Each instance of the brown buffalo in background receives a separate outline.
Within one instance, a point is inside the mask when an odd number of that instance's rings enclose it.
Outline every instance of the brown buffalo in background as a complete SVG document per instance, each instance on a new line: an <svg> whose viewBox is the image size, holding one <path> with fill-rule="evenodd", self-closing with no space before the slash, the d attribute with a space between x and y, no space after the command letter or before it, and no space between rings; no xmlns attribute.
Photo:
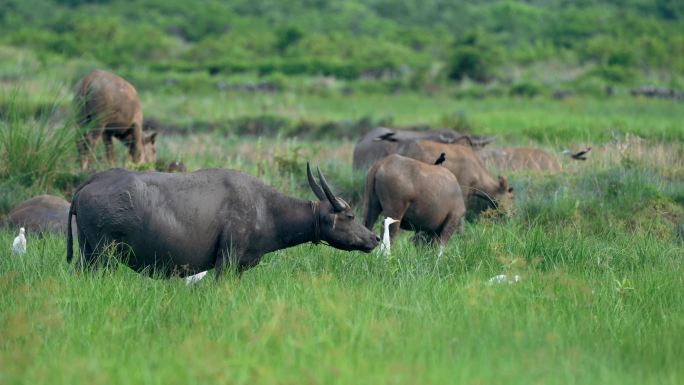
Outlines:
<svg viewBox="0 0 684 385"><path fill-rule="evenodd" d="M89 158L94 156L94 149L101 136L105 144L107 160L111 166L115 157L112 138L115 137L125 143L134 163L149 162L156 160L156 149L155 145L156 131L143 132L143 115L141 105L135 88L123 78L108 72L100 70L93 70L88 74L77 84L74 100L76 105L78 122L84 132L78 141L79 156L82 169L87 169Z"/></svg>
<svg viewBox="0 0 684 385"><path fill-rule="evenodd" d="M390 238L394 239L399 229L416 231L429 241L438 241L442 247L446 246L453 233L460 230L466 210L461 189L455 176L446 168L425 163L396 154L392 154L377 162L372 166L367 176L363 204L364 225L371 230L381 212L399 221L390 225Z"/></svg>
<svg viewBox="0 0 684 385"><path fill-rule="evenodd" d="M6 221L8 226L14 228L25 227L28 234L41 233L47 232L55 234L67 235L67 227L68 213L70 205L67 201L58 197L50 195L40 195L24 201L10 211Z"/></svg>
<svg viewBox="0 0 684 385"><path fill-rule="evenodd" d="M431 165L444 153L446 160L440 165L453 173L458 180L469 209L474 209L480 205L475 204L476 200L486 201L489 207L496 208L503 204L507 206L513 197L512 190L504 176L499 176L497 180L489 173L472 147L458 144L449 144L439 143L427 140L408 142L397 149L397 153Z"/></svg>
<svg viewBox="0 0 684 385"><path fill-rule="evenodd" d="M494 140L494 138L488 137L479 137L462 134L448 129L441 129L425 131L398 130L382 127L377 127L366 134L355 144L353 155L353 170L363 170L369 168L376 161L396 152L399 147L408 142L419 140L429 140L444 143L458 143L475 147L481 147L486 145Z"/></svg>

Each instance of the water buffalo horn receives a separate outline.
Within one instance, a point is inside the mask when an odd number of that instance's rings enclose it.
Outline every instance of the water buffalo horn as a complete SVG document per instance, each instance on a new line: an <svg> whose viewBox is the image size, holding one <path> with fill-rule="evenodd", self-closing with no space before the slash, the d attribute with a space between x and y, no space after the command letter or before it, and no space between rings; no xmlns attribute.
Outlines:
<svg viewBox="0 0 684 385"><path fill-rule="evenodd" d="M328 200L331 204L335 210L335 211L340 212L344 210L344 208L339 202L335 196L332 192L326 180L318 167L317 166L317 171L321 185L323 189Z"/></svg>
<svg viewBox="0 0 684 385"><path fill-rule="evenodd" d="M326 195L323 192L320 187L316 182L312 175L310 168L309 162L307 162L307 176L308 182L312 190L319 200L323 200L326 199Z"/></svg>

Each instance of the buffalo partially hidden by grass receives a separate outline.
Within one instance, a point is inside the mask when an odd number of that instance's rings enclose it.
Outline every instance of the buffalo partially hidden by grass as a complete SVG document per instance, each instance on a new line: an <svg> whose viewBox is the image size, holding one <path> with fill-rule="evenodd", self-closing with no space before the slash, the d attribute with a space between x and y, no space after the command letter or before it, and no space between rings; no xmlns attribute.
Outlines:
<svg viewBox="0 0 684 385"><path fill-rule="evenodd" d="M445 129L424 131L400 130L396 130L383 127L377 127L366 134L357 142L354 148L353 159L353 166L354 170L361 170L372 165L376 161L396 152L403 145L409 142L420 140L429 140L442 143L447 143L451 144L455 143L477 147L482 147L495 140L491 137L477 137L458 133L452 130Z"/></svg>
<svg viewBox="0 0 684 385"><path fill-rule="evenodd" d="M78 150L80 159L81 169L86 169L88 165L88 158L94 156L94 150L98 140L102 137L106 150L107 161L112 164L115 156L112 138L115 137L125 143L134 163L151 162L156 161L155 131L143 132L143 114L138 95L134 87L121 77L105 71L93 70L77 84L74 100L78 114L78 122L84 131L78 141Z"/></svg>
<svg viewBox="0 0 684 385"><path fill-rule="evenodd" d="M56 196L48 195L41 195L29 199L22 202L13 209L9 214L7 220L7 225L16 229L20 227L26 228L28 234L33 234L47 232L64 235L67 235L67 223L69 207L69 202Z"/></svg>

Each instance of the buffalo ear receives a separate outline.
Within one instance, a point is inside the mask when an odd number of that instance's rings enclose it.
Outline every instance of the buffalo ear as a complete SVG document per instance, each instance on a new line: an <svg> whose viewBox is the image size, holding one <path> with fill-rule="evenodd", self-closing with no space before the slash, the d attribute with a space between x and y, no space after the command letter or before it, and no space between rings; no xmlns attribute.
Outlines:
<svg viewBox="0 0 684 385"><path fill-rule="evenodd" d="M505 177L501 176L498 177L499 181L499 186L501 191L509 191L509 186L507 181Z"/></svg>
<svg viewBox="0 0 684 385"><path fill-rule="evenodd" d="M144 142L147 143L155 143L158 132L153 130L151 130L144 133Z"/></svg>

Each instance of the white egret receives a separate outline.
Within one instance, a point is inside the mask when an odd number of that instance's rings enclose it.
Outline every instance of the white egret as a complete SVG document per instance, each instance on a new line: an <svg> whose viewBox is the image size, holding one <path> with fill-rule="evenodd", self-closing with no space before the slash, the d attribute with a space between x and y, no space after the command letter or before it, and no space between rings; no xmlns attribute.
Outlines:
<svg viewBox="0 0 684 385"><path fill-rule="evenodd" d="M204 271L190 276L184 277L184 280L187 286L197 283L202 280L207 273L207 271Z"/></svg>
<svg viewBox="0 0 684 385"><path fill-rule="evenodd" d="M12 249L13 253L22 255L26 253L27 243L25 236L25 228L21 226L19 234L14 240L12 244Z"/></svg>
<svg viewBox="0 0 684 385"><path fill-rule="evenodd" d="M518 275L512 275L500 274L493 277L488 280L488 284L493 285L491 284L505 283L512 284L520 281L521 277Z"/></svg>
<svg viewBox="0 0 684 385"><path fill-rule="evenodd" d="M381 253L386 256L390 253L390 239L389 226L394 223L399 221L390 217L386 217L384 221L384 226L383 239L380 248Z"/></svg>

